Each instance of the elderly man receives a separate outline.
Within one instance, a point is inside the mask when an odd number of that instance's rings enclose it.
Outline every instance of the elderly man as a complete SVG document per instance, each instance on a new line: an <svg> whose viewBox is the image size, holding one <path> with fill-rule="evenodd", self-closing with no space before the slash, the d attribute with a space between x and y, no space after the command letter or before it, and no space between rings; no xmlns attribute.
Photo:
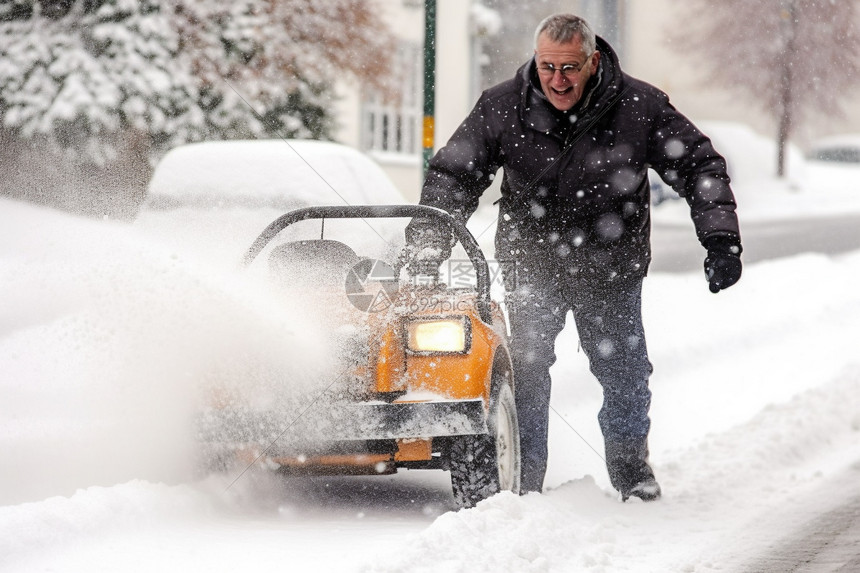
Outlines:
<svg viewBox="0 0 860 573"><path fill-rule="evenodd" d="M490 185L499 168L503 168L495 255L503 264L522 449L522 492L541 491L546 469L551 366L556 359L554 344L571 310L581 344L605 398L598 417L605 443L606 462L611 482L625 500L632 495L647 501L660 498L661 491L648 462L649 411L651 395L648 385L652 367L647 354L641 311L642 283L650 263L649 167L654 169L688 202L698 238L707 251L705 271L712 293L729 287L741 277L740 234L725 162L702 133L670 104L665 93L622 72L614 50L578 16L561 14L543 20L535 32L535 56L518 70L513 78L484 92L472 111L445 146L433 157L422 191L421 204L439 207L466 219L476 210L482 192ZM419 221L413 221L412 237L428 237ZM442 255L450 253L442 240Z"/></svg>

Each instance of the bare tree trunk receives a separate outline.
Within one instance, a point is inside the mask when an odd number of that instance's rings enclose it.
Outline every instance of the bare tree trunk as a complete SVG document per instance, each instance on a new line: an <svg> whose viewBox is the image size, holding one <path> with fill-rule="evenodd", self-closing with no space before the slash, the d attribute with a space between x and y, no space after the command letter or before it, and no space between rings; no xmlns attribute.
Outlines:
<svg viewBox="0 0 860 573"><path fill-rule="evenodd" d="M786 176L786 152L792 129L792 100L793 78L792 69L796 48L795 42L796 30L796 11L795 0L784 0L782 15L784 24L785 46L782 60L781 89L781 107L779 121L777 143L777 177L782 178Z"/></svg>
<svg viewBox="0 0 860 573"><path fill-rule="evenodd" d="M792 124L791 99L791 71L790 66L786 64L782 76L782 91L781 100L782 108L780 113L778 130L777 145L777 177L782 178L786 175L786 151L791 132Z"/></svg>

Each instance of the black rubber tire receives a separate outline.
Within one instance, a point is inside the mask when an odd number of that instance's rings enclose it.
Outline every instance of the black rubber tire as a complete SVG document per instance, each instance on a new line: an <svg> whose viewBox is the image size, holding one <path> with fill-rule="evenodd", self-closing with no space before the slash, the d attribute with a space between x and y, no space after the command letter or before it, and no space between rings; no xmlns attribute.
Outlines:
<svg viewBox="0 0 860 573"><path fill-rule="evenodd" d="M460 436L452 440L448 455L448 462L455 501L461 508L469 508L503 490L519 493L520 485L520 454L519 429L513 392L506 378L494 385L488 420L489 434Z"/></svg>

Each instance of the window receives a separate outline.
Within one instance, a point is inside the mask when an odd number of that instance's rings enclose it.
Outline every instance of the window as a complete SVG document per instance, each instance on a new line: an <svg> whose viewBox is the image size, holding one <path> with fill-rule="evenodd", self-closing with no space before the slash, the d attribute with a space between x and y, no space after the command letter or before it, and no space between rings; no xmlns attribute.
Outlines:
<svg viewBox="0 0 860 573"><path fill-rule="evenodd" d="M423 53L419 45L407 42L400 42L394 64L396 72L395 76L400 83L396 85L390 94L373 93L369 94L362 106L362 148L367 151L419 156L421 152L421 124L423 112L422 90L423 86Z"/></svg>

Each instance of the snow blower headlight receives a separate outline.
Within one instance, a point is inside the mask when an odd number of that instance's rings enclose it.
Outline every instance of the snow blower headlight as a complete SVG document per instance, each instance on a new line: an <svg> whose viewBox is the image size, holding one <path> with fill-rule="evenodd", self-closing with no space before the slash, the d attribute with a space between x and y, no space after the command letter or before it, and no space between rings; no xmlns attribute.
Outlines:
<svg viewBox="0 0 860 573"><path fill-rule="evenodd" d="M450 353L465 353L469 351L471 344L470 322L466 316L459 317L417 320L408 323L408 336L407 347L410 352L423 354Z"/></svg>

